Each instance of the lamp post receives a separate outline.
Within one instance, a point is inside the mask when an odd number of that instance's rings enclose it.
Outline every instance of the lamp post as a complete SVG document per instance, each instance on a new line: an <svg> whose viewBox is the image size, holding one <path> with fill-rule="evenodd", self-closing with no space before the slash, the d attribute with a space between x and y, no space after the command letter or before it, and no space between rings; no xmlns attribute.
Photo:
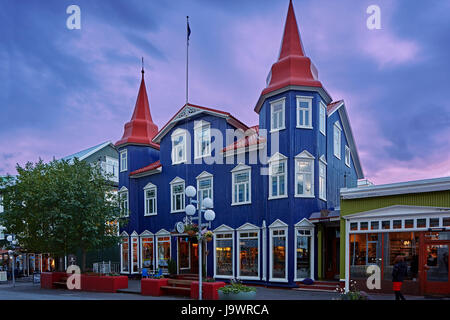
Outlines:
<svg viewBox="0 0 450 320"><path fill-rule="evenodd" d="M11 257L12 255L12 277L13 287L15 287L15 251L13 250L9 250L8 253ZM14 235L8 235L7 237L7 241L11 243L11 246L14 250L15 248L15 244L16 246L17 242L14 238Z"/></svg>
<svg viewBox="0 0 450 320"><path fill-rule="evenodd" d="M198 220L198 224L199 228L197 239L198 239L199 261L199 300L202 300L202 241L203 241L201 232L202 230L202 213L204 213L206 219L209 223L215 219L215 211L211 210L213 206L213 202L210 198L206 198L200 201L192 199L198 194L194 186L188 186L185 191L186 196L190 199L190 204L186 206L185 211L188 216L193 216L197 212L197 208L193 205L198 203L199 207L198 212L198 217L192 217L191 220Z"/></svg>

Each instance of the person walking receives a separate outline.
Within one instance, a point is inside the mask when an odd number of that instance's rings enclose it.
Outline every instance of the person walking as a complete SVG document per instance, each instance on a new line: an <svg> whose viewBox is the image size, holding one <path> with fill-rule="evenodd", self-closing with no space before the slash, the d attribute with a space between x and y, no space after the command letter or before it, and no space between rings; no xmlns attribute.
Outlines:
<svg viewBox="0 0 450 320"><path fill-rule="evenodd" d="M397 256L394 261L394 267L392 272L393 290L395 294L395 299L398 300L406 300L401 291L402 284L404 279L407 275L407 265L404 261L404 257L402 256Z"/></svg>

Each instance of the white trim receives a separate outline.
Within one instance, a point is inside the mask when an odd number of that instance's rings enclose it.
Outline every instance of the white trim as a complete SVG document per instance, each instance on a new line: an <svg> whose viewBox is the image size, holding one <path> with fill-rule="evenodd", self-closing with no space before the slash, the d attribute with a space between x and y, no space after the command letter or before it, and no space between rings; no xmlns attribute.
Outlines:
<svg viewBox="0 0 450 320"><path fill-rule="evenodd" d="M188 150L187 143L187 131L183 129L177 128L171 135L171 155L172 165L180 164L182 163L186 163L187 161L187 154ZM177 161L174 161L175 150L174 145L174 138L179 137L179 136L183 136L183 144L178 147L180 147L184 148L184 156Z"/></svg>
<svg viewBox="0 0 450 320"><path fill-rule="evenodd" d="M129 193L128 189L124 186L119 190L118 194L119 198L120 210L122 210L123 209L122 204L123 200L121 199L124 194L126 195L126 211L122 216L122 212L121 211L121 216L124 217L129 217Z"/></svg>
<svg viewBox="0 0 450 320"><path fill-rule="evenodd" d="M285 102L286 98L284 97L270 102L270 120L269 118L270 124L270 133L277 132L286 129L286 118L285 114L286 109L285 107L286 103ZM282 118L283 116L282 125L283 123L282 127L276 128L274 129L273 123L272 120L273 108L275 104L279 104L277 103L282 103Z"/></svg>
<svg viewBox="0 0 450 320"><path fill-rule="evenodd" d="M143 263L143 239L148 239L148 238L152 240L152 259L151 263L153 266L154 268L155 264L155 241L154 234L147 230L146 230L139 235L140 255L141 259L140 260L140 266L141 270L144 268Z"/></svg>
<svg viewBox="0 0 450 320"><path fill-rule="evenodd" d="M210 173L206 171L204 171L196 177L196 179L200 179L204 178L213 177L213 174Z"/></svg>
<svg viewBox="0 0 450 320"><path fill-rule="evenodd" d="M182 179L178 177L176 177L169 183L170 187L170 205L171 213L175 213L184 212L185 210L186 203L185 194L185 180ZM184 185L183 186L182 199L182 208L178 210L174 210L173 205L173 195L174 197L173 191L173 187L180 184Z"/></svg>
<svg viewBox="0 0 450 320"><path fill-rule="evenodd" d="M336 121L333 126L333 153L336 158L341 159L342 139L342 128L338 121ZM339 135L338 140L336 140L336 133L340 134ZM337 145L338 143L338 147Z"/></svg>
<svg viewBox="0 0 450 320"><path fill-rule="evenodd" d="M326 196L327 198L327 164L322 158L324 157L322 156L319 160L319 199L324 200L322 201L327 201ZM324 178L323 191L320 186L321 174L320 175L321 166L322 166L325 172L323 177L321 178ZM324 192L324 195L321 193Z"/></svg>
<svg viewBox="0 0 450 320"><path fill-rule="evenodd" d="M345 234L345 261L344 265L345 269L345 292L349 292L350 274L350 245L349 228L349 221L347 220L344 222L346 223Z"/></svg>
<svg viewBox="0 0 450 320"><path fill-rule="evenodd" d="M312 102L314 97L310 96L301 96L297 95L296 98L296 128L303 129L313 129L312 120ZM308 120L309 125L301 125L299 124L300 116L300 112L301 110L306 111L304 110L308 111L309 115ZM300 102L307 102L308 104L308 108L304 108L300 107Z"/></svg>
<svg viewBox="0 0 450 320"><path fill-rule="evenodd" d="M260 280L261 261L260 238L260 228L254 225L249 223L245 223L245 224L238 228L237 231L237 247L236 254L238 258L237 259L237 277L238 279L247 280ZM257 262L258 264L258 272L257 276L241 276L240 273L240 237L241 233L247 233L250 232L257 232L258 254Z"/></svg>
<svg viewBox="0 0 450 320"><path fill-rule="evenodd" d="M144 216L153 216L157 215L158 209L157 202L157 186L151 183L149 183L143 188L144 192ZM154 199L155 203L155 212L151 213L147 213L148 210L147 205L147 191L154 189L155 193Z"/></svg>
<svg viewBox="0 0 450 320"><path fill-rule="evenodd" d="M211 182L211 186L210 188L211 194L210 198L213 202L214 204L214 180L213 175L208 173L205 171L203 171L200 175L196 177L197 185L197 200L198 200L197 204L197 208L199 208L200 203L200 199L201 199L199 194L200 192L200 181L205 180L210 180Z"/></svg>
<svg viewBox="0 0 450 320"><path fill-rule="evenodd" d="M323 101L320 101L319 106L319 131L325 136L326 136L327 120L327 108ZM321 125L323 119L323 121L323 129ZM322 117L321 115L323 110L323 118Z"/></svg>
<svg viewBox="0 0 450 320"><path fill-rule="evenodd" d="M216 278L229 279L233 279L235 276L235 255L236 249L235 242L234 229L226 225L222 224L222 225L214 230L213 249L213 277ZM219 234L231 234L231 238L227 238L227 239L231 239L232 247L232 274L231 276L223 275L218 275L216 272L217 263L216 265L217 257L216 252L217 244L217 240L216 235L218 235Z"/></svg>
<svg viewBox="0 0 450 320"><path fill-rule="evenodd" d="M195 121L194 124L194 159L199 159L212 156L211 155L211 125L210 123L203 120L199 120L201 121ZM204 127L207 127L208 136L209 140L209 150L210 151L205 154L200 154L201 152L202 151L198 149L198 142L197 142L199 131L201 133ZM200 135L200 138L202 138L202 135Z"/></svg>
<svg viewBox="0 0 450 320"><path fill-rule="evenodd" d="M130 267L130 239L128 234L124 231L121 233L121 237L120 250L120 272L123 273L129 274L131 270ZM128 248L127 255L128 259L127 263L128 267L128 271L124 271L123 268L123 238L126 238L128 243Z"/></svg>
<svg viewBox="0 0 450 320"><path fill-rule="evenodd" d="M119 160L120 172L124 172L128 170L128 156L127 149L124 149L119 152ZM123 168L122 163L124 153L125 155L125 162L126 164L125 168Z"/></svg>
<svg viewBox="0 0 450 320"><path fill-rule="evenodd" d="M156 238L155 236L156 242L155 261L155 268L158 269L159 269L159 251L158 253L159 245L159 239L165 237L169 237L169 241L168 239L169 245L169 259L171 259L172 255L171 236L170 232L164 229L162 229L156 233ZM163 242L168 242L166 241L165 241Z"/></svg>
<svg viewBox="0 0 450 320"><path fill-rule="evenodd" d="M276 152L269 160L269 164L268 187L268 200L272 200L276 199L287 198L288 196L288 168L287 157L278 152ZM276 174L277 180L277 192L278 194L274 196L272 193L273 192L272 183L272 172L273 165L277 165L283 163L284 165L284 174ZM279 194L280 179L277 178L283 176L284 184L284 194Z"/></svg>
<svg viewBox="0 0 450 320"><path fill-rule="evenodd" d="M294 233L295 231L294 238L294 281L302 281L306 278L299 278L297 272L297 239L299 230L310 230L310 249L309 247L310 253L310 279L315 280L314 276L315 264L315 225L305 218L300 221L294 225Z"/></svg>
<svg viewBox="0 0 450 320"><path fill-rule="evenodd" d="M139 272L140 261L139 248L140 246L139 241L139 237L138 235L135 231L131 234L130 239L130 251L129 249L130 255L130 274L138 274ZM137 271L134 271L134 263L133 258L134 253L133 240L136 240L137 244L136 252L137 260Z"/></svg>
<svg viewBox="0 0 450 320"><path fill-rule="evenodd" d="M346 145L345 146L345 154L344 152L345 165L350 168L351 166L351 152L350 148ZM347 156L348 153L348 158Z"/></svg>
<svg viewBox="0 0 450 320"><path fill-rule="evenodd" d="M295 158L306 159L315 159L315 158L311 153L306 150L303 150L303 151L296 155Z"/></svg>
<svg viewBox="0 0 450 320"><path fill-rule="evenodd" d="M314 162L315 157L306 150L304 150L296 156L295 157L294 165L295 169L294 184L294 197L299 198L315 198L314 178L315 172L315 160ZM311 192L308 194L299 194L298 190L297 177L298 174L310 174L311 176ZM305 172L301 172L301 173L298 171L298 165L297 165L299 161L307 161L311 163L311 169L310 173Z"/></svg>
<svg viewBox="0 0 450 320"><path fill-rule="evenodd" d="M289 267L288 260L289 256L288 241L288 225L280 220L278 219L272 223L269 227L270 238L269 239L269 258L270 262L269 267L270 272L269 273L269 281L276 282L288 282L288 271ZM273 267L273 239L274 237L273 232L276 231L284 231L285 245L285 278L274 278L273 275L274 268Z"/></svg>
<svg viewBox="0 0 450 320"><path fill-rule="evenodd" d="M252 194L251 195L252 191L251 185L252 187L251 171L251 167L240 163L235 168L231 170L232 182L231 184L232 188L232 201L231 205L233 206L238 205L244 205L251 204ZM245 173L243 172L248 172L249 179L248 184L248 195L249 195L247 200L242 202L235 202L235 174L238 173Z"/></svg>

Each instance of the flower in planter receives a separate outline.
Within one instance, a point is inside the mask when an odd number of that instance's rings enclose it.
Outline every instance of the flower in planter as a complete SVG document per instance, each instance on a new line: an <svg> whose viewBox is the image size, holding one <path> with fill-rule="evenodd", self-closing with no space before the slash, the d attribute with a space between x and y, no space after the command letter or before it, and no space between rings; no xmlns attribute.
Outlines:
<svg viewBox="0 0 450 320"><path fill-rule="evenodd" d="M213 238L213 232L211 231L209 231L205 229L205 230L202 231L202 234L203 238L207 240L207 241L211 241Z"/></svg>
<svg viewBox="0 0 450 320"><path fill-rule="evenodd" d="M237 294L241 292L256 292L256 288L247 286L242 284L239 280L231 279L230 284L220 288L218 290L225 294Z"/></svg>
<svg viewBox="0 0 450 320"><path fill-rule="evenodd" d="M195 224L189 224L185 226L185 232L191 236L198 232L198 230L199 230L197 225Z"/></svg>

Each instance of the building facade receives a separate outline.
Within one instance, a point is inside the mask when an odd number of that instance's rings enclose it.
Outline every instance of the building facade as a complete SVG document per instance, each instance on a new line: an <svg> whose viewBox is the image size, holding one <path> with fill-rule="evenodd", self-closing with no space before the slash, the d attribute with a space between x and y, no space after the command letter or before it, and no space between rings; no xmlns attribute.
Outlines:
<svg viewBox="0 0 450 320"><path fill-rule="evenodd" d="M346 239L342 242L341 251L341 278L345 278L348 288L350 280L356 281L360 289L368 291L392 292L392 273L395 257L403 256L408 266L408 273L403 284L403 292L411 294L450 294L450 276L448 263L450 243L450 177L357 188L341 189L341 237ZM366 270L370 266L376 266L380 272L380 288L368 288L366 281L369 275Z"/></svg>
<svg viewBox="0 0 450 320"><path fill-rule="evenodd" d="M290 2L278 60L272 66L267 82L254 108L259 120L258 125L249 126L225 111L187 103L159 130L152 120L144 78L144 70L132 118L124 127L123 137L115 144L119 152L119 192L122 210L128 221L121 229L121 273L130 275L139 274L142 268L161 269L166 273L169 259L176 261L178 273L196 273L198 269L198 255L202 255L208 275L220 279L238 278L246 281L290 287L307 278L340 277L338 268L325 273L323 252L325 234L336 226L323 223L319 229L315 218L336 213L339 227L339 189L345 187L356 187L363 174L344 101L334 101L319 80L316 68L304 52L292 3ZM175 231L175 223L185 220L185 206L190 202L183 191L190 185L195 186L199 201L209 196L213 201L216 216L209 229L214 232L213 242L206 242L203 252L198 252L198 239ZM334 246L335 262L339 260L339 246Z"/></svg>

